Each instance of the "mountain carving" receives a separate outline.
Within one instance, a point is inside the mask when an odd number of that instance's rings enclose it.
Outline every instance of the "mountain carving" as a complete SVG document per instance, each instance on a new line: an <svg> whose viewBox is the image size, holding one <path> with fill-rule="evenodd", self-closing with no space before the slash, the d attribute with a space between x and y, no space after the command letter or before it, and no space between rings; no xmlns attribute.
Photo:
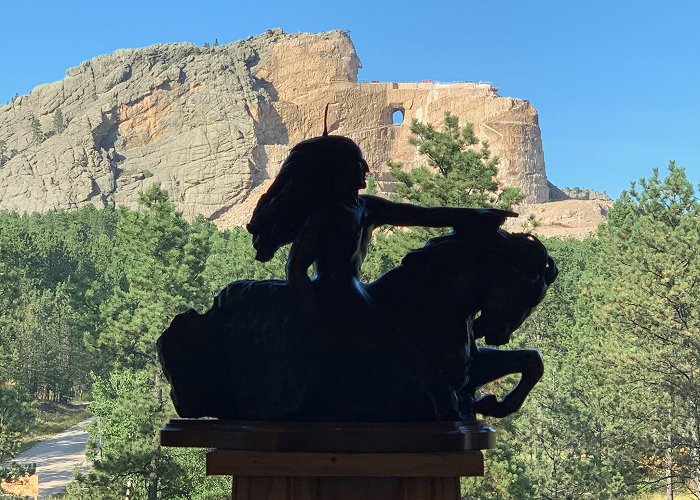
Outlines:
<svg viewBox="0 0 700 500"><path fill-rule="evenodd" d="M312 34L288 34L272 29L261 35L227 45L203 48L186 42L124 50L95 58L67 71L64 80L40 86L0 107L0 138L8 152L0 171L0 209L26 212L76 208L82 205L137 207L138 194L154 183L161 183L186 218L203 215L223 228L243 224L293 144L321 133L325 104L330 103L329 132L349 136L361 146L382 190L392 191L386 161L389 157L411 168L422 162L414 147L408 143L411 119L440 124L446 110L460 117L462 123L471 122L478 137L489 142L492 153L500 157L499 184L522 188L528 205L540 207L534 212L547 212L562 201L551 202L537 113L528 101L499 96L493 85L467 82L445 84L427 81L419 83L357 82L360 61L348 35L341 31ZM586 222L593 228L603 218ZM392 115L403 119L396 124Z"/></svg>

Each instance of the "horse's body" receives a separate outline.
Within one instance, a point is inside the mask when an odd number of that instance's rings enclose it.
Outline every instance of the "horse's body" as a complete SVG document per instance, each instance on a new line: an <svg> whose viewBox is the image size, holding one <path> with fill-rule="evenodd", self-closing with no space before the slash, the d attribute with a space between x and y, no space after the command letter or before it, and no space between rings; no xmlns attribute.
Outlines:
<svg viewBox="0 0 700 500"><path fill-rule="evenodd" d="M179 414L184 417L211 416L230 419L324 421L417 421L473 418L474 409L488 415L515 411L537 380L526 376L502 403L486 397L472 405L475 388L508 372L508 367L493 361L501 355L513 357L515 370L533 367L514 351L479 350L474 339L483 335L489 343L503 344L542 297L556 270L539 241L500 232L477 244L455 235L433 239L424 248L410 253L400 266L362 288L367 301L354 301L351 294L321 281L313 283L317 304L315 315L304 314L292 287L283 281L237 281L222 290L209 311L202 316L192 310L178 316L158 341L163 370L173 386L173 399ZM473 321L479 310L482 318Z"/></svg>

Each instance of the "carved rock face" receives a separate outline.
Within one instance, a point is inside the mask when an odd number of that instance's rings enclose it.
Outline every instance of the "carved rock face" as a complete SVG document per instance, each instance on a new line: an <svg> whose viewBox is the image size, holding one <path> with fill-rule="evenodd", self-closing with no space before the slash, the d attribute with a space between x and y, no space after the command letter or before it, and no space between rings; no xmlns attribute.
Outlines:
<svg viewBox="0 0 700 500"><path fill-rule="evenodd" d="M85 204L135 206L138 193L157 181L169 191L179 210L188 218L200 213L227 226L245 221L226 216L230 210L254 196L253 188L274 175L293 144L321 133L324 103L330 103L329 132L349 136L358 143L382 188L388 189L385 160L390 157L412 167L420 163L413 146L408 145L408 126L413 118L439 124L446 110L461 117L462 122L472 121L480 138L489 140L493 154L502 157L499 178L504 184L522 187L530 202L543 202L549 198L536 111L527 101L499 97L492 85L469 83L357 83L357 73L361 64L350 39L344 32L287 35L275 29L250 40L206 49L190 44L158 45L101 56L68 70L64 80L38 87L31 93L0 107L0 136L12 157L0 171L0 209L36 211L79 206ZM47 139L37 142L31 129L32 116L37 118ZM67 128L54 134L52 118L59 108ZM391 115L396 110L403 112L403 125L393 125Z"/></svg>

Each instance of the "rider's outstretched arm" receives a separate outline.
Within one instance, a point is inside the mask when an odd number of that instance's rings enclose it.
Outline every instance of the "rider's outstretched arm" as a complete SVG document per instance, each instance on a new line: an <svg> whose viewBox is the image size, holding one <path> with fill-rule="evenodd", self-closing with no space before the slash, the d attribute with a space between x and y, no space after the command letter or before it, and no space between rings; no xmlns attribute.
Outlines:
<svg viewBox="0 0 700 500"><path fill-rule="evenodd" d="M457 229L496 228L503 224L508 217L517 217L517 213L500 209L486 208L481 209L448 207L426 207L404 203L393 202L376 196L368 195L360 195L365 202L370 224L377 226L386 224L398 226L451 227Z"/></svg>

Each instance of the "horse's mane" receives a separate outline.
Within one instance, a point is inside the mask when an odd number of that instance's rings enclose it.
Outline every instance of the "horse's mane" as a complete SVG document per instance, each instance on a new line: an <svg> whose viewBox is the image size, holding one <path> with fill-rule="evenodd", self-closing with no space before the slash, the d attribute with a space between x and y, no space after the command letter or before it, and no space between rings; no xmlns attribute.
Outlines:
<svg viewBox="0 0 700 500"><path fill-rule="evenodd" d="M514 272L514 268L525 274L544 274L548 281L554 281L551 275L556 269L550 269L550 258L544 245L533 235L526 233L510 233L502 229L496 231L461 233L452 233L430 239L423 247L409 252L402 261L402 265L406 270L420 272L450 272L458 269L480 267L494 270L494 266L502 268L508 272Z"/></svg>

